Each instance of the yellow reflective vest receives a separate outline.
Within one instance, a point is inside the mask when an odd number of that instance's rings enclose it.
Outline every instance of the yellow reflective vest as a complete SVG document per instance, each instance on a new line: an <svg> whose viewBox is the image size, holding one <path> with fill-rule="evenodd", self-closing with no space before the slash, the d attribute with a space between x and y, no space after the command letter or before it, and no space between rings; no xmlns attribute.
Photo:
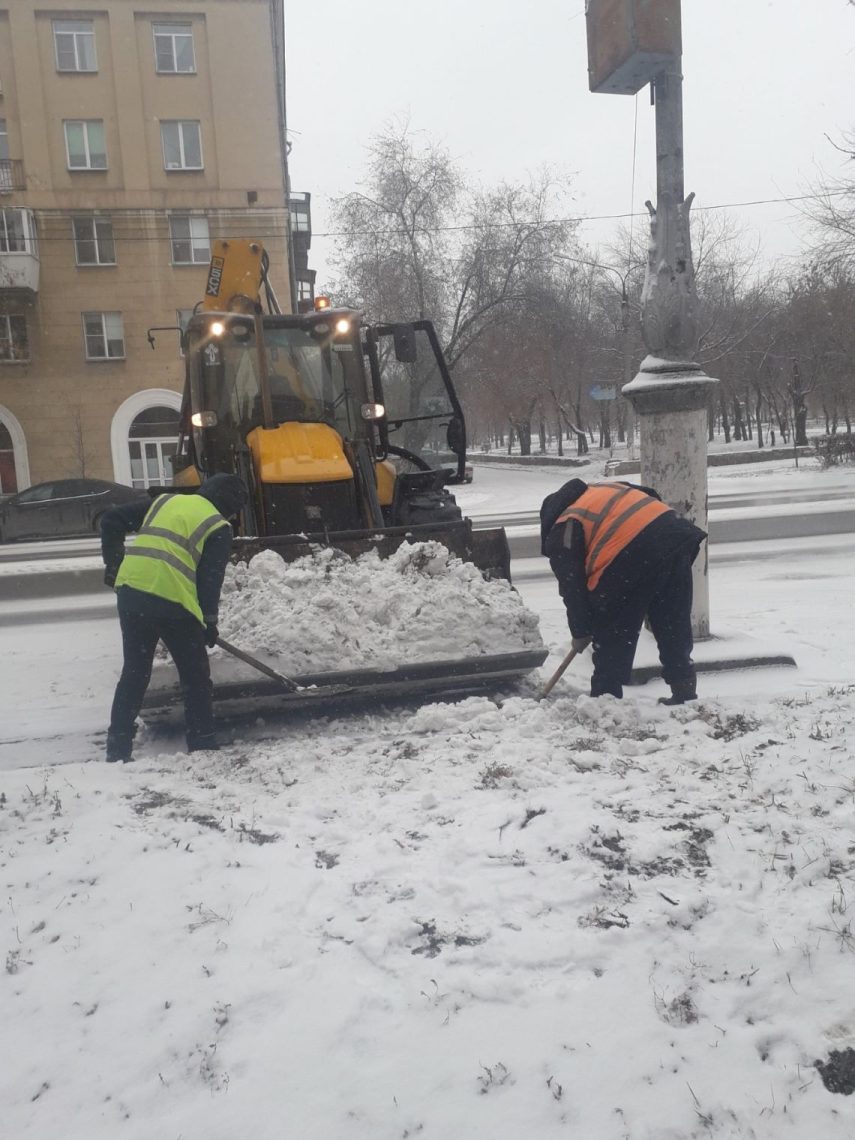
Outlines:
<svg viewBox="0 0 855 1140"><path fill-rule="evenodd" d="M122 561L115 583L115 588L125 585L179 604L204 625L204 620L196 590L196 572L206 540L214 531L230 525L209 500L198 494L165 494L157 497L146 515L135 542Z"/></svg>

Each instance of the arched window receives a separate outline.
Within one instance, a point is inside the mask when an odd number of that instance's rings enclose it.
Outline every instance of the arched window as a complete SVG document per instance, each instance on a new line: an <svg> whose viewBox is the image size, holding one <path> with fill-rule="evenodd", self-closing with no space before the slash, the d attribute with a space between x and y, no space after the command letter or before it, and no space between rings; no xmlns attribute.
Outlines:
<svg viewBox="0 0 855 1140"><path fill-rule="evenodd" d="M130 427L128 441L131 469L131 479L134 487L143 488L169 485L174 481L169 457L175 453L179 431L179 416L177 411L164 406L155 406L146 409L137 414Z"/></svg>
<svg viewBox="0 0 855 1140"><path fill-rule="evenodd" d="M16 473L14 443L8 427L0 420L0 494L9 494L17 492L18 488Z"/></svg>

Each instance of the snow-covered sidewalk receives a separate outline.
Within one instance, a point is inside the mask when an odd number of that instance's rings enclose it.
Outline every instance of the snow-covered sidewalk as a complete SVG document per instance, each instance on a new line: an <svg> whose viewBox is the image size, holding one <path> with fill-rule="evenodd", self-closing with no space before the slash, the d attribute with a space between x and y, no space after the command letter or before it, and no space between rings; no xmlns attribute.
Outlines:
<svg viewBox="0 0 855 1140"><path fill-rule="evenodd" d="M569 693L545 704L523 695L498 706L487 699L333 722L292 724L206 755L156 754L132 766L79 765L3 772L0 817L4 887L4 1132L15 1137L227 1139L390 1140L404 1137L591 1138L850 1140L855 1130L854 1102L826 1090L814 1062L855 1045L851 916L854 856L853 691L839 687L799 699L699 704L670 712L643 698L593 700Z"/></svg>

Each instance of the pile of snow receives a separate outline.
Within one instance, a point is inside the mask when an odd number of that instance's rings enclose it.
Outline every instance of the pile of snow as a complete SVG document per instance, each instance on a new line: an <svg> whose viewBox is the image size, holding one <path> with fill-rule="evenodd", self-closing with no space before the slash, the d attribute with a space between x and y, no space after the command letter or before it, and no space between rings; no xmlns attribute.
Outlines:
<svg viewBox="0 0 855 1140"><path fill-rule="evenodd" d="M402 545L391 557L382 560L374 550L355 559L337 550L323 549L289 564L273 551L263 551L246 564L229 567L222 592L219 627L223 637L269 663L296 674L353 668L390 668L403 664L533 649L542 646L537 616L527 609L517 592L504 580L487 581L475 566L456 557L437 541Z"/></svg>

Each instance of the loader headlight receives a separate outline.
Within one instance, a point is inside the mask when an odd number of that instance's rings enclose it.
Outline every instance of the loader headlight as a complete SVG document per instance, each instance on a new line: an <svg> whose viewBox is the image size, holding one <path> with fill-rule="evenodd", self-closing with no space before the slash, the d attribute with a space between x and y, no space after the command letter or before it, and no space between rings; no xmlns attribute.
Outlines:
<svg viewBox="0 0 855 1140"><path fill-rule="evenodd" d="M385 415L385 409L384 405L376 403L366 403L361 406L361 414L363 419L367 421L376 421L382 419Z"/></svg>
<svg viewBox="0 0 855 1140"><path fill-rule="evenodd" d="M191 417L191 422L193 426L200 428L212 428L217 426L218 422L218 417L215 411L203 411L201 412L193 413Z"/></svg>
<svg viewBox="0 0 855 1140"><path fill-rule="evenodd" d="M221 337L225 331L225 326L223 322L219 321L213 321L209 327L209 330L212 336L217 337Z"/></svg>
<svg viewBox="0 0 855 1140"><path fill-rule="evenodd" d="M335 331L340 334L345 334L349 332L351 327L351 323L349 319L345 318L340 318L335 325Z"/></svg>

